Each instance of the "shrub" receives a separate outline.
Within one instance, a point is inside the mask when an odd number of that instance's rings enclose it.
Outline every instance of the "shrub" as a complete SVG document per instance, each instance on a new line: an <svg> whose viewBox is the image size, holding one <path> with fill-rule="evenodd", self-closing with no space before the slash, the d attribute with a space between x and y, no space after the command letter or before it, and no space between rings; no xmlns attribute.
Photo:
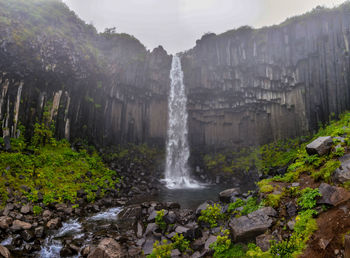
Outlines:
<svg viewBox="0 0 350 258"><path fill-rule="evenodd" d="M199 216L198 220L210 224L210 225L212 228L217 226L218 225L218 221L224 218L224 214L221 211L221 207L220 205L215 203L214 205L207 205L209 206L205 209L201 211L201 216Z"/></svg>
<svg viewBox="0 0 350 258"><path fill-rule="evenodd" d="M158 241L155 242L153 246L153 249L151 254L146 257L148 258L170 258L171 256L171 252L173 249L173 245L166 240L164 240L163 239L162 244Z"/></svg>
<svg viewBox="0 0 350 258"><path fill-rule="evenodd" d="M185 237L181 234L180 235L176 233L172 238L173 244L173 249L177 249L181 252L183 252L190 249L190 241L183 238Z"/></svg>
<svg viewBox="0 0 350 258"><path fill-rule="evenodd" d="M301 193L301 195L298 199L298 205L303 209L311 209L315 207L317 202L316 197L322 196L321 195L319 192L318 188L314 189L308 187L304 189L303 189Z"/></svg>
<svg viewBox="0 0 350 258"><path fill-rule="evenodd" d="M164 216L165 212L163 209L159 211L157 211L157 214L155 218L155 222L159 227L160 229L165 230L167 226L167 225L164 220Z"/></svg>

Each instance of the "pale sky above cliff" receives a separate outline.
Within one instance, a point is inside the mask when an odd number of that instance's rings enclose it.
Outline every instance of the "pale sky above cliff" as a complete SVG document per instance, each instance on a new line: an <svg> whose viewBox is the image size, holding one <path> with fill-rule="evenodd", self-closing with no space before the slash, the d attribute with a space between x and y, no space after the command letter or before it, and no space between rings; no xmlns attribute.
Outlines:
<svg viewBox="0 0 350 258"><path fill-rule="evenodd" d="M256 28L280 23L289 17L304 13L311 10L318 5L332 7L341 4L345 0L63 0L77 15L88 23L92 23L99 31L103 31L107 27L116 27L117 32L124 32L133 35L137 38L149 49L162 45L169 53L174 53L190 49L195 45L195 41L201 37L205 32L213 32L217 34L245 25L249 25Z"/></svg>

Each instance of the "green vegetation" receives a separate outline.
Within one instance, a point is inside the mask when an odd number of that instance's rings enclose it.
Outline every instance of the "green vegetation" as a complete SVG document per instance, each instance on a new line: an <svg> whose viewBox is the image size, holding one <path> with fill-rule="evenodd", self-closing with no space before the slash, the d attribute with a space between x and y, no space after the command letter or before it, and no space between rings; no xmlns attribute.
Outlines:
<svg viewBox="0 0 350 258"><path fill-rule="evenodd" d="M301 191L301 195L298 199L298 205L303 209L311 209L315 207L317 202L316 197L322 196L320 195L318 188L314 189L307 187Z"/></svg>
<svg viewBox="0 0 350 258"><path fill-rule="evenodd" d="M41 202L46 205L55 202L63 202L74 203L78 200L77 192L81 190L85 192L88 201L94 201L97 196L101 197L110 189L115 189L116 184L120 181L115 171L109 170L103 163L101 159L93 148L91 154L84 149L78 151L74 151L66 140L57 141L53 137L52 130L44 124L36 124L34 130L34 135L30 142L26 142L23 136L16 139L11 139L11 143L15 152L0 152L0 170L4 178L0 182L1 203L4 204L8 197L8 188L26 197L30 201L35 202ZM35 212L39 213L41 212L39 208L35 208ZM25 135L21 126L22 131L21 135Z"/></svg>
<svg viewBox="0 0 350 258"><path fill-rule="evenodd" d="M33 207L33 211L34 215L38 215L41 214L42 210L42 207L36 205Z"/></svg>
<svg viewBox="0 0 350 258"><path fill-rule="evenodd" d="M159 241L154 242L153 248L154 247L151 254L146 257L149 258L170 258L171 256L171 251L175 249L177 249L182 252L184 252L188 250L191 251L189 247L190 243L190 241L184 239L184 237L181 233L180 235L176 233L172 238L172 242L170 244L167 240L163 240L161 244Z"/></svg>
<svg viewBox="0 0 350 258"><path fill-rule="evenodd" d="M166 229L167 225L164 220L164 216L165 212L162 208L162 210L156 212L157 214L155 218L155 222L159 227L161 229L164 231Z"/></svg>
<svg viewBox="0 0 350 258"><path fill-rule="evenodd" d="M255 197L251 197L244 201L239 198L234 202L229 204L228 208L228 212L235 212L237 217L238 216L246 215L260 208L261 206ZM237 208L241 208L239 207L243 207L241 211L237 211Z"/></svg>
<svg viewBox="0 0 350 258"><path fill-rule="evenodd" d="M208 205L207 208L201 211L201 216L199 216L198 221L201 221L209 224L212 228L217 226L218 225L218 221L224 219L224 215L221 210L222 209L220 205L215 203L215 204L212 205Z"/></svg>

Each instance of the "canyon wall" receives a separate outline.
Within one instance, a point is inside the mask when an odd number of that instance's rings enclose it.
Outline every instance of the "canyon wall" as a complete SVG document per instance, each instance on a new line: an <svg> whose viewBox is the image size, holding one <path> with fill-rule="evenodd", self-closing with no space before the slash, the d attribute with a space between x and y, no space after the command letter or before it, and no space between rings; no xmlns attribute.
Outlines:
<svg viewBox="0 0 350 258"><path fill-rule="evenodd" d="M167 127L167 97L170 83L169 76L171 57L161 46L150 52L136 39L129 35L113 32L99 33L90 25L85 24L61 2L53 0L41 0L22 2L0 0L0 135L16 137L20 123L24 125L28 136L32 134L35 123L53 121L58 138L86 138L92 143L100 146L132 142L155 144L164 147ZM303 135L316 129L320 123L326 123L331 115L337 115L350 108L350 70L349 43L350 37L350 3L335 9L317 9L306 15L290 19L280 25L259 29L244 27L218 35L206 34L196 44L194 48L181 54L185 84L187 88L189 117L189 137L192 149L209 150L228 147L235 148L266 143L275 140Z"/></svg>
<svg viewBox="0 0 350 258"><path fill-rule="evenodd" d="M197 41L196 46L182 55L185 78L185 83L188 89L190 120L190 139L194 146L214 146L218 147L260 144L283 138L304 135L318 127L319 123L326 123L331 115L337 115L349 109L350 103L350 69L349 47L350 33L350 9L348 3L333 10L319 8L308 14L290 19L280 25L257 30L245 27L219 35L207 34Z"/></svg>

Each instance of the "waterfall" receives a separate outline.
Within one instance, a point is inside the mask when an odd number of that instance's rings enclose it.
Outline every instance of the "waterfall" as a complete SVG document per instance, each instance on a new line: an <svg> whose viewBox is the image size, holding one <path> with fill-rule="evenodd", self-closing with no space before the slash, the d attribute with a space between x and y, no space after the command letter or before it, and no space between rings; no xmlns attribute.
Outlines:
<svg viewBox="0 0 350 258"><path fill-rule="evenodd" d="M173 55L172 64L170 74L171 84L168 102L168 127L166 149L166 161L165 180L167 187L172 189L177 188L197 188L201 186L198 183L191 179L188 164L188 159L190 155L188 140L188 134L187 121L188 117L187 110L187 98L185 92L185 86L183 82L183 73L179 56Z"/></svg>

